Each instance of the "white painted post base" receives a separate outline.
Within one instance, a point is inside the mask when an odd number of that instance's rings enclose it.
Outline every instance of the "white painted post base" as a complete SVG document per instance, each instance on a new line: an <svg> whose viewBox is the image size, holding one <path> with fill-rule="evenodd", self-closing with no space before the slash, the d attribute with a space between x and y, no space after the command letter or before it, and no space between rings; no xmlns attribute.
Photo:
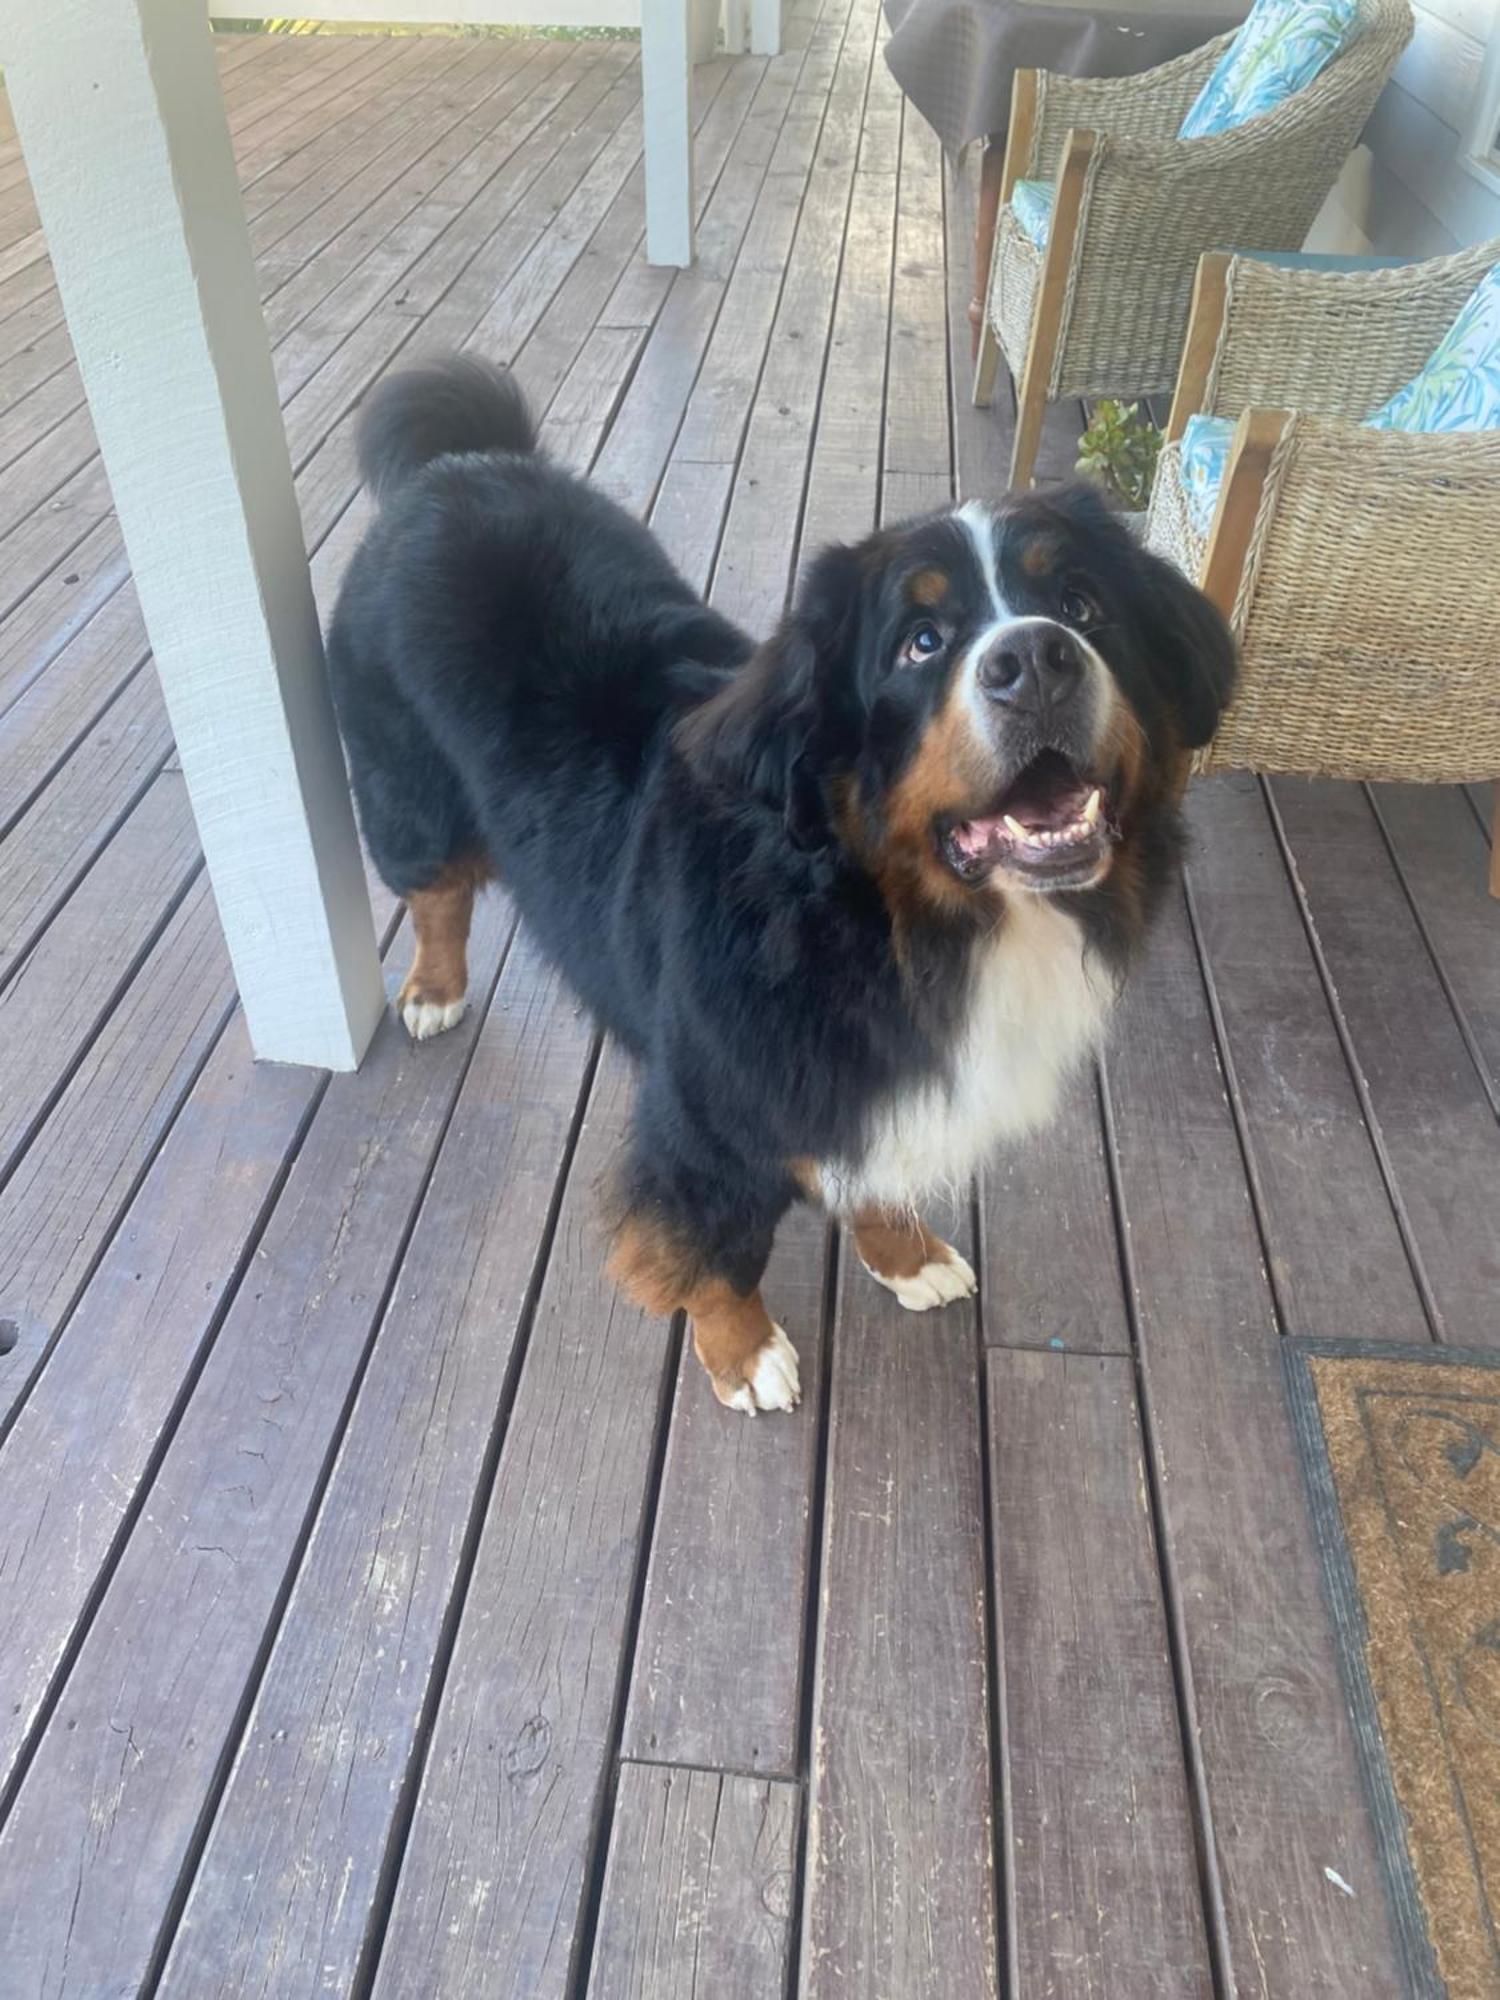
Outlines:
<svg viewBox="0 0 1500 2000"><path fill-rule="evenodd" d="M766 57L778 55L781 51L781 26L782 0L751 0L751 50L753 54Z"/></svg>
<svg viewBox="0 0 1500 2000"><path fill-rule="evenodd" d="M205 8L172 0L0 0L0 60L163 688L255 1051L262 1057L347 1070L358 1064L384 1007L384 990L340 747L328 692L300 522Z"/></svg>
<svg viewBox="0 0 1500 2000"><path fill-rule="evenodd" d="M654 265L685 267L693 262L693 186L691 97L693 0L642 0L641 45L647 260Z"/></svg>
<svg viewBox="0 0 1500 2000"><path fill-rule="evenodd" d="M724 45L726 54L742 54L748 49L748 13L747 0L723 0L723 19Z"/></svg>

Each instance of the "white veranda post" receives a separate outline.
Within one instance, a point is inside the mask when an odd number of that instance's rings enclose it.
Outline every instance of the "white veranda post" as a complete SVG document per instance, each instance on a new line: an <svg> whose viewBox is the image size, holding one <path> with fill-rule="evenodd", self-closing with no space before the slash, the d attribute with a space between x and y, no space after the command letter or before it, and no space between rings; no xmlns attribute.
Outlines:
<svg viewBox="0 0 1500 2000"><path fill-rule="evenodd" d="M317 617L205 7L196 0L0 0L0 59L171 720L254 1047L259 1056L347 1070L359 1062L385 998L344 769L323 670Z"/></svg>

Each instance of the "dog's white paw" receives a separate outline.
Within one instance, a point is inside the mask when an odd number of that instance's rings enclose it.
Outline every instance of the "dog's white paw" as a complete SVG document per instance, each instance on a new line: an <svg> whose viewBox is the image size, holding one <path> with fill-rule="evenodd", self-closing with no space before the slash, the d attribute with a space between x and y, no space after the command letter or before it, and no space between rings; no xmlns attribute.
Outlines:
<svg viewBox="0 0 1500 2000"><path fill-rule="evenodd" d="M723 1400L727 1407L752 1415L760 1411L792 1411L800 1401L799 1365L796 1351L781 1326L774 1326L771 1335L754 1354L747 1369L747 1379Z"/></svg>
<svg viewBox="0 0 1500 2000"><path fill-rule="evenodd" d="M456 1026L465 1016L467 1009L467 997L444 1003L411 996L400 1003L401 1018L408 1032L415 1041L423 1041L434 1037Z"/></svg>
<svg viewBox="0 0 1500 2000"><path fill-rule="evenodd" d="M903 1277L884 1275L866 1264L865 1268L880 1284L893 1293L901 1305L909 1311L922 1312L972 1296L977 1292L977 1279L969 1263L951 1246L941 1245L942 1255L928 1262L915 1274Z"/></svg>

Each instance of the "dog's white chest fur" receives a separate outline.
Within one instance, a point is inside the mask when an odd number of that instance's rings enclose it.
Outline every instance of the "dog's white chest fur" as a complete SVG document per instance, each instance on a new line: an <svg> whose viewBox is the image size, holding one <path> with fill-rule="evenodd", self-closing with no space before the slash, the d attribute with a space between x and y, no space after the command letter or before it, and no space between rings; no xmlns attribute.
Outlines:
<svg viewBox="0 0 1500 2000"><path fill-rule="evenodd" d="M1063 1080L1099 1042L1113 997L1112 981L1085 954L1081 928L1063 906L1043 897L1016 896L999 936L975 967L967 1012L957 1034L950 1077L905 1090L876 1113L861 1160L822 1163L822 1177L828 1205L846 1213L870 1204L894 1209L913 1206L937 1193L961 1188L1001 1140L1038 1128L1052 1116Z"/></svg>

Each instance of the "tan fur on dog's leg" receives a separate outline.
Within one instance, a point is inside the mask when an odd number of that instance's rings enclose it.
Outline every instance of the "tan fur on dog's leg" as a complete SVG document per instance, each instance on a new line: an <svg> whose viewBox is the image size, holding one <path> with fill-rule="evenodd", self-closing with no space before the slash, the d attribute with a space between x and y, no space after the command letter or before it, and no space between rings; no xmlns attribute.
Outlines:
<svg viewBox="0 0 1500 2000"><path fill-rule="evenodd" d="M456 1025L466 1012L467 946L476 889L489 873L475 857L451 863L430 885L409 895L408 903L416 938L416 957L398 996L397 1009L409 1033L418 1041L430 1038Z"/></svg>
<svg viewBox="0 0 1500 2000"><path fill-rule="evenodd" d="M797 1353L782 1328L770 1319L757 1289L743 1295L721 1278L706 1278L693 1271L685 1254L650 1218L631 1213L619 1224L609 1262L610 1276L642 1307L661 1316L683 1309L690 1319L695 1350L710 1378L716 1398L727 1407L752 1414L760 1410L792 1410L800 1399Z"/></svg>
<svg viewBox="0 0 1500 2000"><path fill-rule="evenodd" d="M691 1321L695 1351L708 1373L716 1398L727 1407L746 1412L794 1409L801 1398L797 1354L784 1331L770 1319L758 1290L746 1296L735 1293L725 1282L713 1281L698 1288L685 1303Z"/></svg>
<svg viewBox="0 0 1500 2000"><path fill-rule="evenodd" d="M867 1271L895 1295L908 1310L923 1311L974 1295L978 1288L974 1272L961 1254L930 1232L917 1216L866 1208L854 1218L855 1249Z"/></svg>

